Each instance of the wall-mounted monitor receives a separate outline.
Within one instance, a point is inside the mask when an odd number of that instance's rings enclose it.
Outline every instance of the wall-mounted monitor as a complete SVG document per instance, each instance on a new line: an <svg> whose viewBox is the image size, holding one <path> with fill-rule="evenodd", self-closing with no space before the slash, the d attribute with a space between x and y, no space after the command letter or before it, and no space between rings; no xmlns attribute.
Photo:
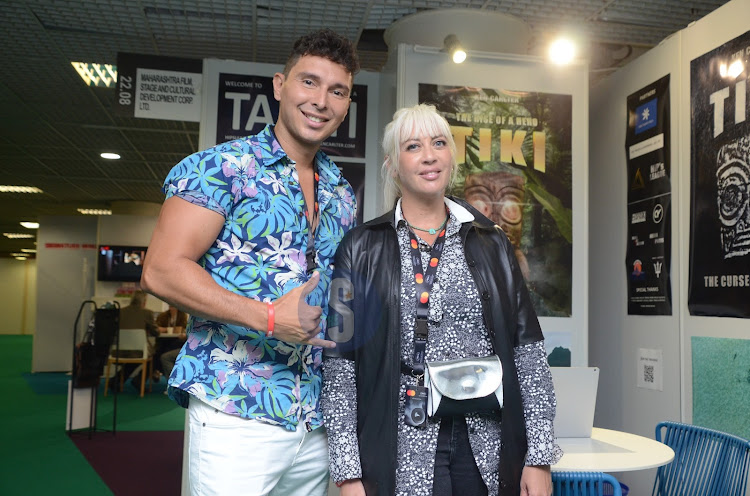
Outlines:
<svg viewBox="0 0 750 496"><path fill-rule="evenodd" d="M131 282L139 282L141 277L142 269L146 254L147 247L139 246L126 246L100 245L98 248L98 260L97 281L104 281Z"/></svg>

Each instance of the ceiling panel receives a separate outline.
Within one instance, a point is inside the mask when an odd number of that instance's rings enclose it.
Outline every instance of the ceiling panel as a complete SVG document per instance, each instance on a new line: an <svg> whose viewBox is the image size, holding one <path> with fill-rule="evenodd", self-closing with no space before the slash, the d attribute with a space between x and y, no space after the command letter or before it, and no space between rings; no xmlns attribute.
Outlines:
<svg viewBox="0 0 750 496"><path fill-rule="evenodd" d="M425 10L455 7L500 12L520 17L530 25L532 36L528 53L539 56L547 40L563 28L577 26L589 45L591 84L687 25L723 5L726 1L632 0L322 0L5 0L0 15L0 101L3 117L0 121L0 184L34 184L48 193L36 197L0 194L0 225L16 226L20 218L57 214L75 215L77 206L105 206L116 200L162 202L161 183L174 164L197 149L199 124L118 116L114 108L115 89L86 87L72 66L71 61L116 64L118 52L202 59L208 57L283 64L296 37L321 27L329 27L359 43L362 68L379 71L387 61L387 48L381 35L396 19ZM98 156L101 151L117 151L124 158L119 162L106 162ZM19 243L0 238L0 256L4 256Z"/></svg>

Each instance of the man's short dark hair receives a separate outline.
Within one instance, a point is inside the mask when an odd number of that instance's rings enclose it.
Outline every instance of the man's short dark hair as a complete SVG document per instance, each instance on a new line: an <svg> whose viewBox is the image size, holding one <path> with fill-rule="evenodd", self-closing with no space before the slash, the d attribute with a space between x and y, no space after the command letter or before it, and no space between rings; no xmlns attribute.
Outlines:
<svg viewBox="0 0 750 496"><path fill-rule="evenodd" d="M353 76L359 71L360 66L356 50L352 42L346 38L329 29L322 29L303 36L298 39L294 44L291 52L284 67L284 74L288 75L291 69L302 56L309 55L322 57L341 65Z"/></svg>

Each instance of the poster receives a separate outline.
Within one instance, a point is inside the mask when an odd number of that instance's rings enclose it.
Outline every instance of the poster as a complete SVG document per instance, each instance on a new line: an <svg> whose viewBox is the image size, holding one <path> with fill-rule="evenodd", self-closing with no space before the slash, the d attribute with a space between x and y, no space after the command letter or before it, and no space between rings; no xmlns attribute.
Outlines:
<svg viewBox="0 0 750 496"><path fill-rule="evenodd" d="M236 74L219 73L219 95L217 103L216 142L218 144L256 134L262 130L267 124L273 124L276 120L279 110L279 102L273 97L273 77Z"/></svg>
<svg viewBox="0 0 750 496"><path fill-rule="evenodd" d="M117 58L118 82L114 109L118 114L131 117L142 118L200 122L201 118L202 61L198 59L192 59L123 53L119 52Z"/></svg>
<svg viewBox="0 0 750 496"><path fill-rule="evenodd" d="M749 98L748 89L750 54L750 30L737 38L691 61L691 217L688 304L690 314L750 318L750 124L747 119Z"/></svg>
<svg viewBox="0 0 750 496"><path fill-rule="evenodd" d="M230 140L242 138L260 132L267 124L275 123L279 112L279 104L273 95L273 77L241 74L220 73L217 106L216 143L222 143ZM365 150L367 103L367 86L355 84L352 90L350 106L347 116L334 134L322 144L321 149L331 157L365 158Z"/></svg>
<svg viewBox="0 0 750 496"><path fill-rule="evenodd" d="M456 144L460 176L448 193L464 198L501 227L512 241L538 316L571 316L572 291L572 95L567 95L429 84L419 84L419 102L434 104L450 124Z"/></svg>
<svg viewBox="0 0 750 496"><path fill-rule="evenodd" d="M669 74L626 98L628 115L625 149L628 179L627 211L628 227L626 258L626 271L628 287L628 315L672 315L670 271L671 247L671 208L670 115Z"/></svg>

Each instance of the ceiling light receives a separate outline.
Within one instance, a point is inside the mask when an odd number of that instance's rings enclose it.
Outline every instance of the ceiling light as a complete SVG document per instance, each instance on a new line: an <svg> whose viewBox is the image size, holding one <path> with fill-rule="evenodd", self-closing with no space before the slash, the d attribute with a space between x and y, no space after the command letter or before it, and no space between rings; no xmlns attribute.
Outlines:
<svg viewBox="0 0 750 496"><path fill-rule="evenodd" d="M120 159L121 157L120 155L116 153L105 152L100 154L101 157L105 159L114 160Z"/></svg>
<svg viewBox="0 0 750 496"><path fill-rule="evenodd" d="M35 187L29 186L0 185L0 192L7 193L44 193L41 189Z"/></svg>
<svg viewBox="0 0 750 496"><path fill-rule="evenodd" d="M35 222L20 222L20 225L28 229L38 229L39 227L39 223Z"/></svg>
<svg viewBox="0 0 750 496"><path fill-rule="evenodd" d="M81 62L71 62L72 65L83 80L88 86L101 87L105 87L109 88L115 86L117 81L117 67L110 64L87 63Z"/></svg>
<svg viewBox="0 0 750 496"><path fill-rule="evenodd" d="M34 238L36 236L32 234L22 233L10 233L6 232L2 234L4 235L4 236L10 239Z"/></svg>
<svg viewBox="0 0 750 496"><path fill-rule="evenodd" d="M37 253L37 251L36 249L22 248L21 251L27 253Z"/></svg>
<svg viewBox="0 0 750 496"><path fill-rule="evenodd" d="M567 38L559 38L551 43L548 54L551 61L556 64L561 65L569 64L574 58L576 50L575 44Z"/></svg>
<svg viewBox="0 0 750 496"><path fill-rule="evenodd" d="M460 44L457 37L453 34L449 34L444 40L444 46L443 50L451 55L453 62L458 64L463 62L467 59L467 54Z"/></svg>
<svg viewBox="0 0 750 496"><path fill-rule="evenodd" d="M9 254L14 257L23 257L28 258L30 255L28 253L14 252Z"/></svg>
<svg viewBox="0 0 750 496"><path fill-rule="evenodd" d="M15 256L14 258L17 260L23 261L27 260L28 257L22 256Z"/></svg>
<svg viewBox="0 0 750 496"><path fill-rule="evenodd" d="M112 215L112 211L108 209L96 209L78 208L77 211L82 214L87 215Z"/></svg>

